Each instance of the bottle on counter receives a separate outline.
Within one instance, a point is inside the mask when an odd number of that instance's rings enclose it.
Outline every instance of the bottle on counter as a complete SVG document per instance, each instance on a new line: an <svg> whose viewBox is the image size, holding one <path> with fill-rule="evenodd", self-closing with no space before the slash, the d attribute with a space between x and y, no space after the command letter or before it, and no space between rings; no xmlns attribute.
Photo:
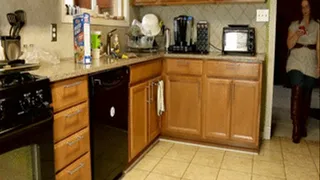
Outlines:
<svg viewBox="0 0 320 180"><path fill-rule="evenodd" d="M114 40L113 47L112 47L114 52L117 54L120 54L120 45L118 35L119 34L115 34Z"/></svg>

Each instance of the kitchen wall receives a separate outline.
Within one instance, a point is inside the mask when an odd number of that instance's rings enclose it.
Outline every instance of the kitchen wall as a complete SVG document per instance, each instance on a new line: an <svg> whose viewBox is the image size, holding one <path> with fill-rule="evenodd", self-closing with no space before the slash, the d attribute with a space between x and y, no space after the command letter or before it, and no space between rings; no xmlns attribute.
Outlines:
<svg viewBox="0 0 320 180"><path fill-rule="evenodd" d="M21 31L22 44L36 44L34 45L58 54L62 58L73 57L73 29L72 24L62 24L60 20L60 0L1 0L0 3L0 35L9 35L10 24L7 22L6 13L13 12L18 9L23 9L27 14L27 23ZM58 38L57 42L51 42L51 38L50 29L51 23L58 23ZM128 28L121 27L117 27L121 45L124 46L125 40L125 33ZM97 26L92 26L92 30L102 30L104 34L115 27ZM135 10L131 12L137 12Z"/></svg>
<svg viewBox="0 0 320 180"><path fill-rule="evenodd" d="M173 31L173 17L181 15L189 15L194 17L196 23L200 20L207 20L210 24L210 42L221 49L222 28L230 24L248 24L251 26L256 28L257 44L257 52L266 52L267 29L267 23L259 23L255 21L256 9L261 9L268 8L267 4L263 3L257 4L250 4L244 3L242 4L209 4L193 5L171 6L162 6L142 7L140 10L140 19L144 15L148 13L153 13L157 15L160 19L164 21L164 24L168 27ZM173 40L173 32L172 35Z"/></svg>

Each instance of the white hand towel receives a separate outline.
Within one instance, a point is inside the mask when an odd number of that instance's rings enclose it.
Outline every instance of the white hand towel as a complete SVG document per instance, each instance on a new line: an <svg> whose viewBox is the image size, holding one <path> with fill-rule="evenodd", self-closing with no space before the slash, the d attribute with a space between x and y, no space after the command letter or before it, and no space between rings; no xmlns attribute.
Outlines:
<svg viewBox="0 0 320 180"><path fill-rule="evenodd" d="M157 96L157 115L160 116L162 115L165 110L164 101L164 84L162 80L161 79L158 83Z"/></svg>

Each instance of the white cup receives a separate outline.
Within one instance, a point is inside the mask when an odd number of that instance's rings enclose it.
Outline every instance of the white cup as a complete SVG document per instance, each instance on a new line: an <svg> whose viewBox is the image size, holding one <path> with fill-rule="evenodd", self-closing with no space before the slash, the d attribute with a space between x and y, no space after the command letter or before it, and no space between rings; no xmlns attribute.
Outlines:
<svg viewBox="0 0 320 180"><path fill-rule="evenodd" d="M99 59L100 57L100 49L93 49L92 52L92 58L95 59Z"/></svg>

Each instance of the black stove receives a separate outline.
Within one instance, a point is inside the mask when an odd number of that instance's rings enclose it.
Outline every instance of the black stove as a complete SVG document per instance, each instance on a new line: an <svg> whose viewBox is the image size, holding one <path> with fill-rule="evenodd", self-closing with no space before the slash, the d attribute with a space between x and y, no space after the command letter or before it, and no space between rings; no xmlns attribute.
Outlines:
<svg viewBox="0 0 320 180"><path fill-rule="evenodd" d="M12 179L16 174L20 174L19 179L36 179L55 180L53 129L53 110L50 106L52 99L49 78L34 75L24 72L12 72L10 73L0 74L0 156L5 155L13 158L10 160L4 160L0 158L0 164L6 164L6 166L1 166L2 170L5 174L1 174L1 179ZM30 160L31 166L26 163L19 164L15 157L21 157L19 156L28 158ZM30 178L30 172L33 177ZM28 149L28 151L22 150L23 149Z"/></svg>
<svg viewBox="0 0 320 180"><path fill-rule="evenodd" d="M19 127L32 124L52 116L52 109L50 105L52 101L50 86L50 83L48 78L35 75L25 72L19 72L17 73L13 73L0 75L0 135L4 133L12 130Z"/></svg>

